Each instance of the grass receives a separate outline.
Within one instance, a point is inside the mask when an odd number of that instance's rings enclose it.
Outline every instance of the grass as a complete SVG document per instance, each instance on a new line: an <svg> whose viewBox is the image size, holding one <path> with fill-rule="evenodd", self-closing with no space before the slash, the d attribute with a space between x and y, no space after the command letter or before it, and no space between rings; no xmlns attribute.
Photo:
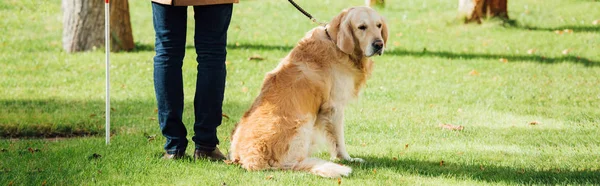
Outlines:
<svg viewBox="0 0 600 186"><path fill-rule="evenodd" d="M354 168L353 175L340 180L343 185L504 185L527 184L600 184L600 108L600 26L591 23L600 17L600 3L593 1L569 0L532 0L510 1L509 14L516 24L505 24L491 19L480 25L463 25L456 18L456 2L436 0L391 1L379 12L385 16L390 26L388 49L382 57L377 57L375 70L360 98L346 109L347 141L350 154L368 161L363 164L344 163ZM0 185L96 185L298 185L336 185L339 180L319 178L306 173L273 171L247 172L238 167L212 162L195 162L187 160L171 162L159 160L164 140L158 129L152 77L153 36L150 3L146 1L130 1L134 35L138 48L135 52L112 54L112 129L115 134L110 145L104 145L104 55L102 50L67 55L61 48L62 18L59 1L8 0L0 2L0 30L3 34L0 39L0 136L6 137L0 141ZM225 119L219 130L222 150L227 150L230 131L258 93L261 80L313 25L286 1L243 1L235 6L229 34L227 87L223 110L231 119ZM343 8L363 4L362 0L346 1L303 1L297 2L321 21L327 21ZM194 49L190 44L184 66L186 101L184 120L190 130L193 122ZM465 126L463 131L448 131L437 126L441 123ZM88 135L80 138L37 138L43 137ZM264 61L248 61L253 54L263 57ZM556 34L555 30L571 29L572 33ZM192 33L193 25L190 19L188 33ZM188 43L192 44L192 36L188 34ZM529 49L535 49L536 53L528 54ZM568 55L561 52L570 48Z"/></svg>

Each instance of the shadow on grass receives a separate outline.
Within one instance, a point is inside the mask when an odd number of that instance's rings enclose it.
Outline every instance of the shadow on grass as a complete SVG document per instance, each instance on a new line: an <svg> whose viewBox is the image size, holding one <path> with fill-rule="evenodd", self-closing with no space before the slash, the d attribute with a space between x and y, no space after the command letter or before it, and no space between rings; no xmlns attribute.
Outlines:
<svg viewBox="0 0 600 186"><path fill-rule="evenodd" d="M438 57L452 59L464 59L468 60L477 59L490 59L497 60L501 58L504 58L511 62L520 62L529 61L547 64L552 64L566 62L570 62L583 65L589 67L593 67L600 66L600 61L591 60L591 59L574 56L552 57L548 57L533 55L496 54L488 54L466 53L457 53L446 51L430 51L425 49L421 51L400 50L396 49L394 50L386 50L384 55L409 56L426 57ZM261 45L263 44L241 44L239 45L228 45L228 49L243 49L266 50L271 50L290 51L294 46Z"/></svg>
<svg viewBox="0 0 600 186"><path fill-rule="evenodd" d="M105 117L105 104L104 100L69 100L51 99L29 100L4 100L0 99L0 138L41 138L74 137L104 135ZM125 130L128 132L144 130L146 128L156 127L157 132L158 130L157 115L155 111L156 105L155 100L142 101L138 100L122 101L112 101L111 103L111 134L117 134ZM231 120L236 120L243 114L246 104L234 102L224 102L223 110L229 112ZM186 111L191 111L193 103L190 101L186 103ZM191 117L189 112L185 112L184 118Z"/></svg>
<svg viewBox="0 0 600 186"><path fill-rule="evenodd" d="M563 31L567 29L571 30L576 33L580 32L599 33L600 33L600 26L596 26L590 25L591 26L577 25L569 25L554 27L541 27L516 24L517 23L513 24L505 24L505 27L508 28L522 29L534 31L548 31L553 32L558 30Z"/></svg>
<svg viewBox="0 0 600 186"><path fill-rule="evenodd" d="M436 177L443 177L450 176L459 179L464 178L489 182L507 182L513 184L540 184L544 185L569 184L589 184L600 183L600 171L585 170L579 171L568 171L557 169L539 171L524 168L508 167L489 165L484 166L476 165L467 165L455 164L451 162L444 162L442 167L439 162L408 160L396 160L377 157L365 157L367 163L354 167L367 171L371 171L375 168L385 168L392 169L410 174L415 174L423 176Z"/></svg>

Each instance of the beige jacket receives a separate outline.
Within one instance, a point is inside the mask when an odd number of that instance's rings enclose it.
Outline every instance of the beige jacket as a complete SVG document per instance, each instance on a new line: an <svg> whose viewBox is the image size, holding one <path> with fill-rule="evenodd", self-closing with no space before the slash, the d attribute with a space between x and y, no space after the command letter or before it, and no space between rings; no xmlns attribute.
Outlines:
<svg viewBox="0 0 600 186"><path fill-rule="evenodd" d="M238 3L240 1L238 0L151 0L154 2L161 4L169 5L182 6L202 5L224 4Z"/></svg>

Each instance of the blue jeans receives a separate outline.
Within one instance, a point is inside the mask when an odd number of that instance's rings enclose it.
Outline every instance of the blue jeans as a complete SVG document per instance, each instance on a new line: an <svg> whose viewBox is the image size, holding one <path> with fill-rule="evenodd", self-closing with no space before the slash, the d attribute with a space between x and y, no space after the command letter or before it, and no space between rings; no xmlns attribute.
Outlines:
<svg viewBox="0 0 600 186"><path fill-rule="evenodd" d="M222 122L222 105L224 94L226 71L225 65L227 32L230 22L233 4L221 4L223 5L194 6L195 33L194 41L197 57L197 65L196 88L194 102L194 108L195 120L193 129L195 134L192 139L195 143L197 149L208 151L214 150L219 141L217 137L217 128ZM164 147L168 154L184 153L188 143L187 132L182 120L184 105L184 99L182 69L186 46L186 40L187 6L172 6L152 3L154 29L156 34L154 65L154 83L158 109L158 118L162 135L166 137L166 143Z"/></svg>

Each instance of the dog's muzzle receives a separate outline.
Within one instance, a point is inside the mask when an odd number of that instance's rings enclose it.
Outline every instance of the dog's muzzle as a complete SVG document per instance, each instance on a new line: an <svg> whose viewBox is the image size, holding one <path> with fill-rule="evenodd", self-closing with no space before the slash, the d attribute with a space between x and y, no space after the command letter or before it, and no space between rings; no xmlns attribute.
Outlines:
<svg viewBox="0 0 600 186"><path fill-rule="evenodd" d="M383 46L384 44L382 40L376 39L378 40L375 40L372 44L372 45L374 52L372 53L377 54L381 55L383 51Z"/></svg>

